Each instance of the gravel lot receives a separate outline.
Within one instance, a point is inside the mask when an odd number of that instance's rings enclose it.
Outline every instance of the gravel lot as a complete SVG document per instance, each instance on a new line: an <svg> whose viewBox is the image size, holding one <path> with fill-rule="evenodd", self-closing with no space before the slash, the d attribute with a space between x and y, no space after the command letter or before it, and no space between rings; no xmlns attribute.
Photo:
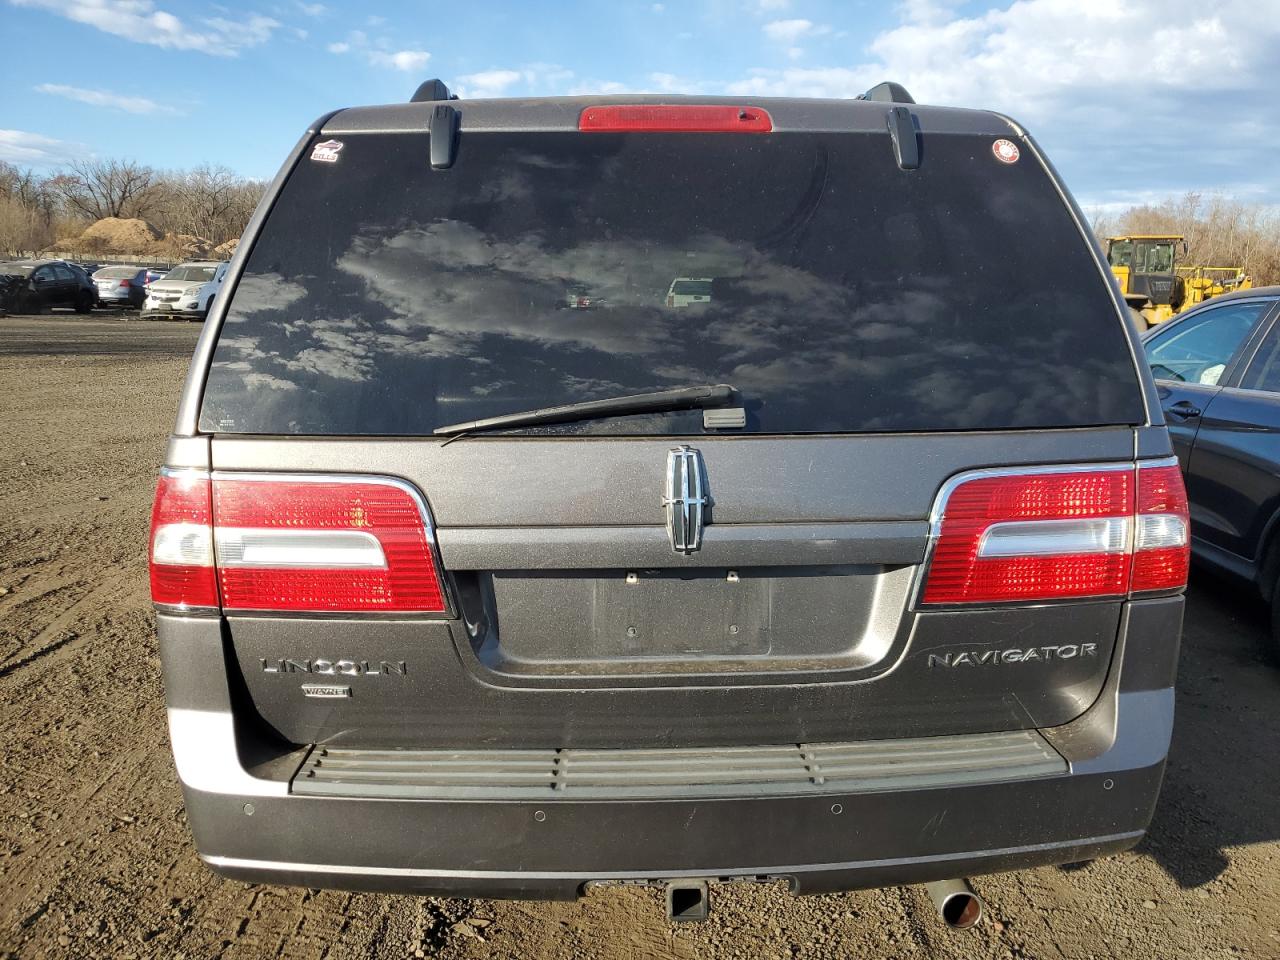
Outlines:
<svg viewBox="0 0 1280 960"><path fill-rule="evenodd" d="M1259 653L1266 618L1247 592L1197 572L1191 593L1178 688L1178 726L1162 799L1150 836L1135 852L1086 865L980 878L974 883L991 905L990 917L971 935L950 934L931 916L922 891L904 888L801 899L762 887L717 890L711 921L672 929L665 921L658 891L599 890L578 904L467 902L249 886L215 878L196 860L168 750L159 667L147 596L144 546L153 481L198 326L55 315L0 318L0 800L0 957L549 957L1137 957L1280 957L1280 674Z"/></svg>

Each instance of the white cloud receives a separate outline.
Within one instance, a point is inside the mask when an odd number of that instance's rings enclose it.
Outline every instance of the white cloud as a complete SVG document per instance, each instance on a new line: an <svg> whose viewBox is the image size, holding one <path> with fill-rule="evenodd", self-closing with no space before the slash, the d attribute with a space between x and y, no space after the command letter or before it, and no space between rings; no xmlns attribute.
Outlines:
<svg viewBox="0 0 1280 960"><path fill-rule="evenodd" d="M663 13L665 10L665 5L662 3L652 3L651 8L652 12L659 14Z"/></svg>
<svg viewBox="0 0 1280 960"><path fill-rule="evenodd" d="M1276 0L1229 0L1212 15L1187 0L1133 0L1121 5L1099 0L1017 0L1008 7L966 17L933 0L909 0L899 8L900 24L876 36L868 47L874 57L861 63L781 70L758 69L726 88L734 93L783 88L789 94L848 97L887 77L905 84L922 102L999 108L1031 117L1059 114L1064 107L1106 94L1112 107L1130 109L1131 97L1115 100L1118 78L1132 78L1135 64L1142 64L1142 98L1192 91L1238 89L1260 79L1280 30ZM763 29L768 38L789 44L827 29L802 18L765 23Z"/></svg>
<svg viewBox="0 0 1280 960"><path fill-rule="evenodd" d="M304 14L311 17L320 17L325 15L329 12L327 7L321 3L307 3L300 0L296 0L296 7Z"/></svg>
<svg viewBox="0 0 1280 960"><path fill-rule="evenodd" d="M105 107L142 115L159 113L180 114L179 110L146 97L119 94L104 90L95 90L60 84L45 83L34 87L36 91L88 104L94 106Z"/></svg>
<svg viewBox="0 0 1280 960"><path fill-rule="evenodd" d="M392 52L377 50L368 51L369 62L375 65L389 67L406 72L414 72L422 70L430 58L430 53L419 50L404 50Z"/></svg>
<svg viewBox="0 0 1280 960"><path fill-rule="evenodd" d="M871 39L864 57L844 61L758 69L716 88L732 94L853 97L886 78L903 83L921 103L996 109L1026 122L1049 149L1059 167L1074 178L1076 170L1092 172L1099 185L1126 179L1137 189L1175 192L1209 183L1234 190L1255 189L1256 158L1280 145L1280 106L1273 94L1276 50L1280 40L1279 0L1225 0L1209 6L1187 0L1006 0L1000 8L973 13L955 0L906 0L897 7L898 23ZM788 50L821 31L805 20L781 20L764 24L765 35ZM1225 132L1240 117L1251 117L1259 129L1244 138ZM1271 185L1272 196L1280 196L1280 181ZM1206 131L1206 137L1188 136L1188 130ZM1135 138L1135 115L1142 133Z"/></svg>
<svg viewBox="0 0 1280 960"><path fill-rule="evenodd" d="M459 95L471 98L499 97L503 95L507 89L522 79L523 75L520 71L508 69L495 69L459 77Z"/></svg>
<svg viewBox="0 0 1280 960"><path fill-rule="evenodd" d="M1235 88L1270 61L1274 43L1280 32L1276 0L1253 2L1229 0L1209 9L1186 0L1133 0L1123 5L1097 0L1021 0L1008 7L965 18L932 4L915 4L911 11L916 18L876 37L870 48L896 79L920 90L929 101L948 103L989 103L1032 117L1058 112L1063 102L1080 101L1105 93L1114 105L1118 80L1135 77L1135 67L1141 64L1138 94L1147 108L1150 98L1182 91ZM1119 98L1132 107L1130 95Z"/></svg>
<svg viewBox="0 0 1280 960"><path fill-rule="evenodd" d="M332 54L344 54L354 50L360 52L370 65L390 68L405 72L417 72L422 70L431 58L431 54L425 50L413 49L394 50L385 38L376 38L372 41L364 31L352 30L345 41L337 41L327 44L326 49Z"/></svg>
<svg viewBox="0 0 1280 960"><path fill-rule="evenodd" d="M461 98L479 98L504 96L516 92L511 89L519 84L519 93L525 95L549 95L560 94L575 78L574 72L556 64L542 63L531 63L516 67L496 68L458 77L457 92Z"/></svg>
<svg viewBox="0 0 1280 960"><path fill-rule="evenodd" d="M42 168L55 166L87 156L89 151L82 145L20 130L0 129L0 160L18 165Z"/></svg>
<svg viewBox="0 0 1280 960"><path fill-rule="evenodd" d="M814 24L806 19L787 19L783 20L770 21L763 26L763 31L770 40L782 43L792 44L802 37L814 30Z"/></svg>
<svg viewBox="0 0 1280 960"><path fill-rule="evenodd" d="M258 14L238 14L234 21L218 17L202 17L184 21L173 14L157 8L151 0L11 0L15 5L40 9L128 40L167 49L186 50L221 56L236 56L241 49L265 43L280 24L277 20Z"/></svg>
<svg viewBox="0 0 1280 960"><path fill-rule="evenodd" d="M609 95L631 92L633 88L627 84L616 81L584 80L571 86L566 93L570 96Z"/></svg>

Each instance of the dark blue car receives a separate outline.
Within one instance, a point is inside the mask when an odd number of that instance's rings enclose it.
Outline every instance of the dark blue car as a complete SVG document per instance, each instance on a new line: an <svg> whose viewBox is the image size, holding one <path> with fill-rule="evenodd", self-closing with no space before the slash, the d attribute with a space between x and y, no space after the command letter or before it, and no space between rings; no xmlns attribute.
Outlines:
<svg viewBox="0 0 1280 960"><path fill-rule="evenodd" d="M1193 556L1213 568L1243 577L1257 585L1272 611L1273 652L1280 658L1280 592L1276 588L1280 559L1280 312L1280 286L1249 290L1218 297L1148 332L1143 342L1173 443L1183 471L1190 502Z"/></svg>

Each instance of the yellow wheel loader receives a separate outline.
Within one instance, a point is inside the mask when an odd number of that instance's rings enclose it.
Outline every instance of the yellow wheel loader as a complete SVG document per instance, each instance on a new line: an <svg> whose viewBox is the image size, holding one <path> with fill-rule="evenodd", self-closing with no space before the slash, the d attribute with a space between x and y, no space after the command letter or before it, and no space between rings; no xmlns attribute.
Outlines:
<svg viewBox="0 0 1280 960"><path fill-rule="evenodd" d="M1105 238L1107 259L1128 304L1149 328L1209 298L1228 291L1251 288L1252 280L1240 267L1178 266L1177 261L1179 252L1186 256L1187 246L1184 237L1176 235L1132 235Z"/></svg>

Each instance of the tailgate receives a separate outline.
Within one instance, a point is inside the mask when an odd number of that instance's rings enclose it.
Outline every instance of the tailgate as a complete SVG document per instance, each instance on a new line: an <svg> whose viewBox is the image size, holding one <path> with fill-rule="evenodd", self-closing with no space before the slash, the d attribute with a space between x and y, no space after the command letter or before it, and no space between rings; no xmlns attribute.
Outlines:
<svg viewBox="0 0 1280 960"><path fill-rule="evenodd" d="M946 478L974 466L1070 459L1120 460L1132 450L1133 431L1116 429L956 437L698 438L712 505L700 549L688 554L673 551L662 505L669 440L463 440L458 442L214 440L214 471L318 471L399 476L421 490L432 514L456 620L228 615L230 641L249 697L261 717L288 740L357 746L446 747L478 742L505 747L745 744L938 735L1049 726L1074 718L1094 700L1106 675L1122 604L1115 600L1018 607L917 612L912 597L929 539L929 509ZM1034 647L1044 650L1024 663L982 655ZM341 697L308 696L319 683L343 687ZM1085 653L1056 659L1050 651L1067 645Z"/></svg>

